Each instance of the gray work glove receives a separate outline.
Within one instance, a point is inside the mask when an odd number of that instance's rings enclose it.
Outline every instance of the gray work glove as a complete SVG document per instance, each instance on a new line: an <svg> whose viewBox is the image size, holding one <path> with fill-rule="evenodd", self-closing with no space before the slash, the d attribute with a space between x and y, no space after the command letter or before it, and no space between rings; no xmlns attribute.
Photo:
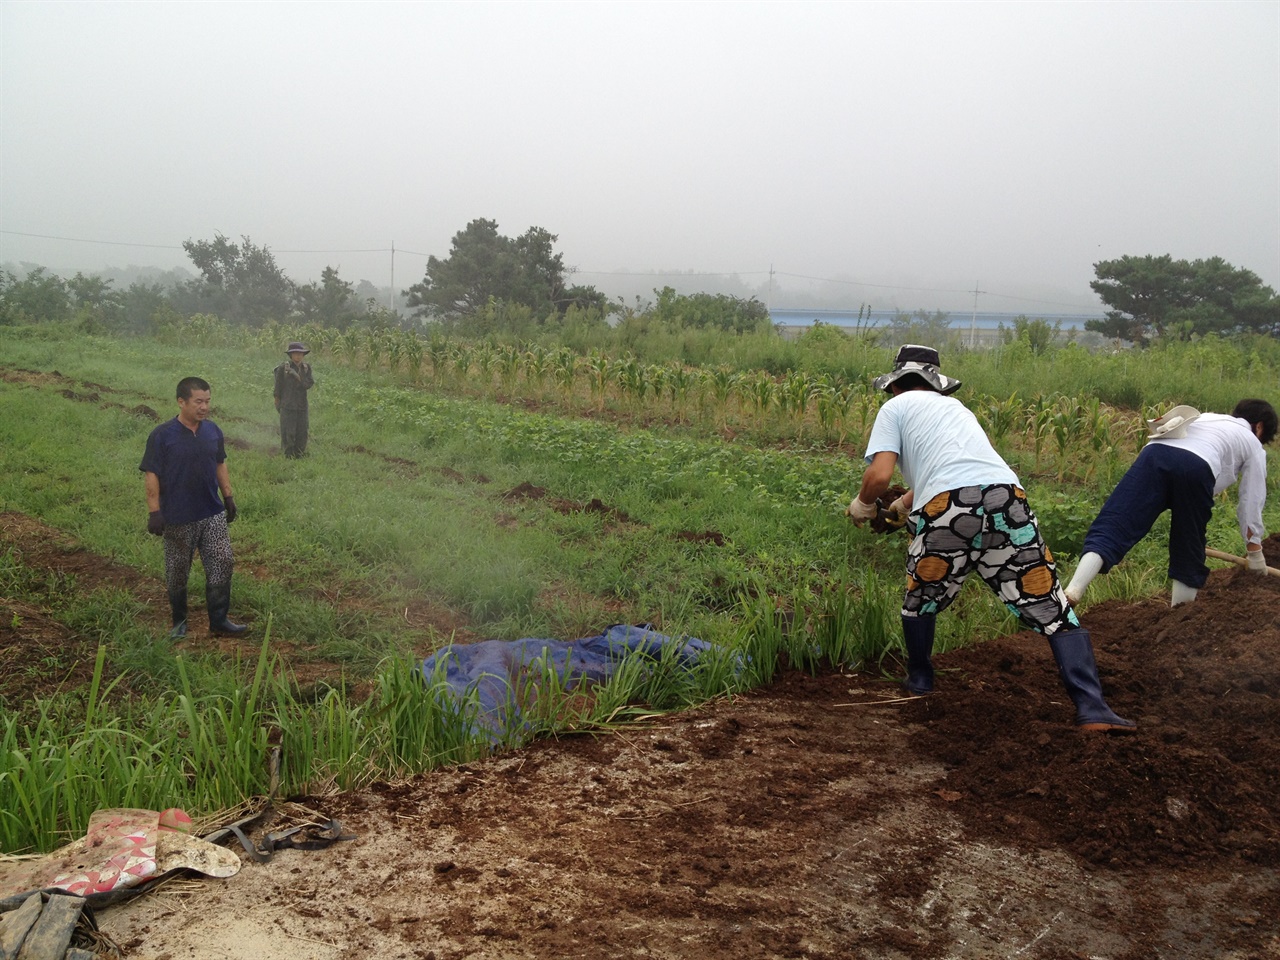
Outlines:
<svg viewBox="0 0 1280 960"><path fill-rule="evenodd" d="M1260 550L1246 551L1246 568L1252 572L1266 575L1267 571L1267 566L1263 551L1259 549Z"/></svg>
<svg viewBox="0 0 1280 960"><path fill-rule="evenodd" d="M855 497L846 509L845 514L852 519L855 526L861 526L870 520L876 517L878 509L877 503L865 504L859 497Z"/></svg>

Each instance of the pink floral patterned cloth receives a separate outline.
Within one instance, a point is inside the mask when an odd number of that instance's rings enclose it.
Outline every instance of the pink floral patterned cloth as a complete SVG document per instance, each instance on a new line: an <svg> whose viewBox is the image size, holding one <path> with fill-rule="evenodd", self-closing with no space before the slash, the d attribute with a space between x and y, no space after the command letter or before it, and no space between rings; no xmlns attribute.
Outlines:
<svg viewBox="0 0 1280 960"><path fill-rule="evenodd" d="M0 899L31 891L54 889L85 897L132 888L173 869L192 868L217 876L229 876L238 869L238 859L229 851L191 836L192 820L184 811L174 808L158 811L120 808L100 810L92 813L85 836L41 858L0 861ZM215 848L216 854L211 858L198 847Z"/></svg>

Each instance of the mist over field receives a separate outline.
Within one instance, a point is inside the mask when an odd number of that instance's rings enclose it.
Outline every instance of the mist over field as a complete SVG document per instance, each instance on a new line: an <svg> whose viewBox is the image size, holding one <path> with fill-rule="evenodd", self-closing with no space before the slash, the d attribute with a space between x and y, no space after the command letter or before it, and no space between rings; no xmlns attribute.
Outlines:
<svg viewBox="0 0 1280 960"><path fill-rule="evenodd" d="M575 281L628 301L667 284L797 306L1098 313L1093 264L1125 256L1220 257L1280 287L1280 3L714 3L226 4L48 3L7 0L0 8L0 264L40 264L62 273L134 266L192 272L183 241L247 237L269 248L294 282L315 281L327 265L372 291L403 290L422 279L427 256L447 257L452 236L478 217L495 220L509 237L537 225L553 234Z"/></svg>

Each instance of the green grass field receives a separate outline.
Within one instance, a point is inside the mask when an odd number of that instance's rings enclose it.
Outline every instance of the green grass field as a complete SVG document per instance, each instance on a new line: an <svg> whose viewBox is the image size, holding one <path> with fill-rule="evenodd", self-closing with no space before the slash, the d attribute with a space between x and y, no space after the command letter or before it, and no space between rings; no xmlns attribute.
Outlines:
<svg viewBox="0 0 1280 960"><path fill-rule="evenodd" d="M212 383L213 417L225 431L240 517L231 529L237 559L232 614L257 626L248 656L175 652L157 618L128 591L91 591L43 581L12 552L0 556L0 597L36 606L103 652L95 683L36 702L5 702L0 735L0 850L46 849L78 830L99 806L183 806L195 813L225 808L270 789L272 751L280 749L279 790L285 794L399 776L490 749L467 735L465 711L434 696L415 669L422 656L455 638L582 638L617 622L652 623L666 634L699 636L728 652L691 675L634 665L590 698L554 695L554 677L541 677L544 718L509 741L556 729L618 723L633 709L672 709L769 680L779 662L875 664L895 649L905 541L854 529L841 514L863 472L859 448L879 400L866 389L866 376L889 369L892 354L846 338L820 345L724 337L721 363L713 342L632 344L625 355L596 343L579 355L553 345L318 343L309 457L297 462L280 457L270 381L282 332L208 331L188 343L90 337L44 326L0 329L0 510L26 514L145 579L162 577L162 544L148 535L139 461L153 418L175 414L174 385L183 376L200 375ZM1065 576L1088 522L1141 444L1141 417L1171 399L1223 410L1244 394L1274 398L1280 359L1274 349L1202 342L1114 358L1068 348L1043 357L1010 348L959 356L945 368L967 382L962 392L1024 482ZM938 625L944 649L1017 629L1015 620L975 581ZM1116 571L1097 581L1088 599L1139 598L1165 589L1160 528ZM1209 540L1239 549L1230 497L1216 508ZM1273 529L1280 511L1273 496L1266 517ZM711 362L681 363L677 348ZM1098 399L1131 397L1131 409Z"/></svg>

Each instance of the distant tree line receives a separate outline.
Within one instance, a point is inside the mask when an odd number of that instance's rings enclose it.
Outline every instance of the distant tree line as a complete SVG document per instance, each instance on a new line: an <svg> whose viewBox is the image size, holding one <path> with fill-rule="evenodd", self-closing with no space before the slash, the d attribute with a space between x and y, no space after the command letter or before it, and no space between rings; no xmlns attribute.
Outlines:
<svg viewBox="0 0 1280 960"><path fill-rule="evenodd" d="M352 326L438 328L463 335L502 333L525 335L567 324L603 325L624 308L593 287L572 284L562 256L553 249L557 236L538 226L513 239L500 235L496 221L477 219L455 235L447 258L429 257L422 280L403 291L413 314L403 318L369 296L361 300L351 282L342 279L334 266L324 268L320 281L298 285L284 273L267 247L254 244L246 235L238 243L218 233L212 240L187 240L182 246L200 276L167 285L137 280L124 290L113 290L113 281L78 273L68 281L37 267L22 278L0 270L0 324L74 321L87 331L149 333L196 314L217 316L231 325L259 328L269 323L298 323L345 330ZM767 309L757 301L704 293L681 297L665 287L653 308L654 322L674 328L713 328L736 332L771 329Z"/></svg>
<svg viewBox="0 0 1280 960"><path fill-rule="evenodd" d="M112 280L80 273L67 280L37 266L21 278L7 270L0 271L0 324L72 321L88 332L150 333L198 313L216 316L231 324L258 328L270 322L312 323L344 330L357 323L389 322L394 316L371 297L361 300L351 283L341 280L335 268L326 267L320 282L297 285L284 274L267 248L254 245L247 236L235 244L219 234L213 241L187 241L183 246L201 276L167 284L137 279L125 289L115 289Z"/></svg>
<svg viewBox="0 0 1280 960"><path fill-rule="evenodd" d="M570 283L572 271L553 247L559 237L536 225L517 237L502 236L494 220L476 219L454 235L448 257L429 256L422 279L403 291L412 313L406 318L378 303L367 280L356 287L329 265L319 281L299 285L286 276L269 249L243 237L237 243L218 233L212 240L189 240L182 245L200 276L164 284L139 280L118 291L111 280L79 273L67 280L36 267L24 277L0 270L0 324L74 321L87 331L149 333L197 314L216 316L231 324L257 328L269 323L314 325L346 331L349 327L437 329L465 336L507 335L532 336L547 330L612 325L634 335L653 328L711 330L735 334L773 331L768 309L760 300L721 293L678 294L670 285L655 290L653 303L611 301L595 287ZM1155 340L1242 334L1280 335L1280 298L1251 271L1234 267L1220 258L1190 261L1148 255L1098 262L1092 287L1110 309L1105 319L1086 321L1086 329L1102 336L1143 346ZM963 342L945 312L898 312L886 327L852 332L894 342L916 341L949 348ZM1034 352L1043 352L1061 331L1044 321L1020 317L1002 338L1026 341Z"/></svg>

